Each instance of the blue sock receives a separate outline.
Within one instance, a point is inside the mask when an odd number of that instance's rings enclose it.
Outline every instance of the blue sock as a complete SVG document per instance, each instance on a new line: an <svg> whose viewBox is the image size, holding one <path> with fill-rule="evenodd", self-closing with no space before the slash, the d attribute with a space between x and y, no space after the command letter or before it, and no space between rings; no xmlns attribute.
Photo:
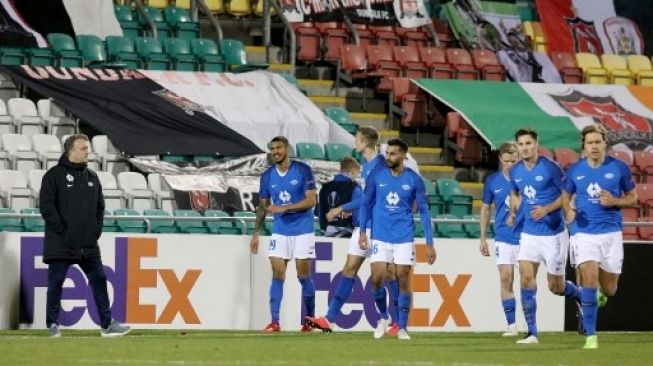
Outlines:
<svg viewBox="0 0 653 366"><path fill-rule="evenodd" d="M573 298L575 299L579 299L579 290L578 288L573 282L569 281L565 281L565 283L564 296Z"/></svg>
<svg viewBox="0 0 653 366"><path fill-rule="evenodd" d="M272 322L279 323L279 315L281 303L283 295L283 288L284 280L275 279L273 277L269 292L269 298L270 310Z"/></svg>
<svg viewBox="0 0 653 366"><path fill-rule="evenodd" d="M384 319L388 319L387 307L387 303L386 299L387 295L385 287L381 287L377 289L373 289L373 296L381 317Z"/></svg>
<svg viewBox="0 0 653 366"><path fill-rule="evenodd" d="M399 309L398 320L398 325L400 329L407 330L407 325L411 303L411 293L400 293L398 297L398 305Z"/></svg>
<svg viewBox="0 0 653 366"><path fill-rule="evenodd" d="M298 278L300 283L302 287L302 294L305 306L306 306L306 315L310 317L315 317L315 287L311 277L310 276L303 278Z"/></svg>
<svg viewBox="0 0 653 366"><path fill-rule="evenodd" d="M525 319L527 323L529 333L537 337L538 334L536 322L536 313L537 307L535 295L535 290L531 289L522 289L521 292L522 307L523 309Z"/></svg>
<svg viewBox="0 0 653 366"><path fill-rule="evenodd" d="M398 283L395 279L390 281L386 282L386 286L390 293L391 298L390 307L391 312L393 320L397 323L398 317L398 312L399 314L398 306L399 288Z"/></svg>
<svg viewBox="0 0 653 366"><path fill-rule="evenodd" d="M506 319L508 325L514 324L515 322L515 318L516 302L515 298L511 298L502 301L502 304L504 311Z"/></svg>
<svg viewBox="0 0 653 366"><path fill-rule="evenodd" d="M587 336L591 336L596 334L596 327L598 307L597 294L597 288L581 288L581 295L582 321L585 332Z"/></svg>
<svg viewBox="0 0 653 366"><path fill-rule="evenodd" d="M330 302L328 311L326 317L329 322L334 322L340 311L345 302L351 293L355 280L346 276L342 276L336 288L335 295Z"/></svg>

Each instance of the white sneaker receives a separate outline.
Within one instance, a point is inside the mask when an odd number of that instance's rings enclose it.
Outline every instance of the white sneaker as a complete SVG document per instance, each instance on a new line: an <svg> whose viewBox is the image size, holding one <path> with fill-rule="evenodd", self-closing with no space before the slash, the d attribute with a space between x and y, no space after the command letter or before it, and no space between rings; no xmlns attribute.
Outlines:
<svg viewBox="0 0 653 366"><path fill-rule="evenodd" d="M407 332L407 330L405 329L400 329L397 334L398 339L401 340L410 340L411 338Z"/></svg>
<svg viewBox="0 0 653 366"><path fill-rule="evenodd" d="M385 334L388 328L388 324L389 320L381 318L378 322L376 328L374 332L374 339L378 339L382 338Z"/></svg>
<svg viewBox="0 0 653 366"><path fill-rule="evenodd" d="M526 337L516 342L518 344L537 344L539 343L538 339L535 335L529 334Z"/></svg>
<svg viewBox="0 0 653 366"><path fill-rule="evenodd" d="M508 325L507 329L505 330L507 331L502 334L503 337L513 337L518 335L518 331L515 323Z"/></svg>

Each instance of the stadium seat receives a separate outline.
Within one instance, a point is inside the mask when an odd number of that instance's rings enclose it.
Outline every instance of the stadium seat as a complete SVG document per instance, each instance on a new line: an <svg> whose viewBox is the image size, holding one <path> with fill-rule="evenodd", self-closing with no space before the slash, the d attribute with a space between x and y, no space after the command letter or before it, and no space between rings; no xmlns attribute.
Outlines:
<svg viewBox="0 0 653 366"><path fill-rule="evenodd" d="M640 217L653 217L653 183L640 183L636 185L636 191L638 198L638 203L640 207Z"/></svg>
<svg viewBox="0 0 653 366"><path fill-rule="evenodd" d="M504 81L506 78L506 71L504 67L497 58L495 53L489 50L483 50L477 49L471 51L472 58L475 66L478 70L480 74L480 78L483 80L487 80Z"/></svg>
<svg viewBox="0 0 653 366"><path fill-rule="evenodd" d="M41 163L41 167L46 170L58 164L58 162L62 154L62 147L60 141L56 136L48 134L36 134L32 136L32 142L33 150L36 151L39 156Z"/></svg>
<svg viewBox="0 0 653 366"><path fill-rule="evenodd" d="M210 233L228 235L238 235L243 234L245 230L242 228L242 224L237 224L226 212L219 210L208 210L204 212L204 217L229 218L228 220L212 221L206 221L206 225L208 228Z"/></svg>
<svg viewBox="0 0 653 366"><path fill-rule="evenodd" d="M170 220L150 220L150 228L153 233L177 233L178 229L176 225L169 212L161 209L149 209L143 211L143 216L155 216L170 217Z"/></svg>
<svg viewBox="0 0 653 366"><path fill-rule="evenodd" d="M18 170L26 173L31 170L40 168L40 164L37 153L32 150L31 143L27 136L20 134L2 134L2 146L7 151L11 169Z"/></svg>
<svg viewBox="0 0 653 366"><path fill-rule="evenodd" d="M396 27L395 31L401 39L403 45L407 46L422 47L427 47L430 43L429 34L419 28L406 28Z"/></svg>
<svg viewBox="0 0 653 366"><path fill-rule="evenodd" d="M76 122L74 118L67 116L64 110L50 99L40 99L37 104L38 115L43 119L47 133L60 137L64 135L70 135L76 133ZM1 119L1 107L0 109L0 123Z"/></svg>
<svg viewBox="0 0 653 366"><path fill-rule="evenodd" d="M367 27L376 38L376 45L383 46L390 48L394 46L399 46L401 43L400 37L396 33L393 26L374 26L372 25Z"/></svg>
<svg viewBox="0 0 653 366"><path fill-rule="evenodd" d="M653 226L637 226L638 234L640 240L653 241ZM653 217L641 217L637 220L642 223L653 223Z"/></svg>
<svg viewBox="0 0 653 366"><path fill-rule="evenodd" d="M27 178L28 187L31 191L32 195L35 199L36 202L38 202L41 185L43 177L47 170L37 169L28 171Z"/></svg>
<svg viewBox="0 0 653 366"><path fill-rule="evenodd" d="M129 220L117 218L116 217L115 222L121 232L144 233L148 230L144 221ZM127 208L115 209L113 213L116 216L142 216L137 210Z"/></svg>
<svg viewBox="0 0 653 366"><path fill-rule="evenodd" d="M547 42L545 38L544 33L539 22L529 21L525 21L523 24L524 33L531 39L532 43L533 51L538 51L546 54L547 50Z"/></svg>
<svg viewBox="0 0 653 366"><path fill-rule="evenodd" d="M8 115L6 106L4 100L0 99L0 134L11 133L15 133L16 130L13 117Z"/></svg>
<svg viewBox="0 0 653 366"><path fill-rule="evenodd" d="M463 224L463 228L467 234L468 238L479 238L480 236L480 225L481 224L478 223L474 224ZM471 219L475 220L480 221L480 215L476 214L472 215L465 215L464 214L463 219Z"/></svg>
<svg viewBox="0 0 653 366"><path fill-rule="evenodd" d="M15 209L27 208L36 206L35 199L27 185L27 181L24 172L13 170L4 170L0 172L0 196L5 207L11 207Z"/></svg>
<svg viewBox="0 0 653 366"><path fill-rule="evenodd" d="M163 51L163 45L161 40L149 37L140 37L135 40L136 51L143 62L144 67L149 70L169 70L171 65L171 61Z"/></svg>
<svg viewBox="0 0 653 366"><path fill-rule="evenodd" d="M191 49L199 61L201 70L205 72L222 72L226 71L227 67L225 60L219 52L218 47L214 41L210 39L199 38L191 40Z"/></svg>
<svg viewBox="0 0 653 366"><path fill-rule="evenodd" d="M81 51L84 62L84 67L91 68L125 68L126 65L119 62L110 62L108 59L104 43L100 38L94 35L77 35L76 37L79 50Z"/></svg>
<svg viewBox="0 0 653 366"><path fill-rule="evenodd" d="M161 40L170 37L172 34L172 30L169 26L165 21L162 10L154 7L149 6L145 6L143 9L147 14L150 19L152 20L157 31L157 39ZM148 30L148 34L150 37L154 35L153 34L149 27L148 21L140 11L138 15L139 22L142 28Z"/></svg>
<svg viewBox="0 0 653 366"><path fill-rule="evenodd" d="M433 26L437 34L439 42L439 48L446 49L452 47L454 43L454 37L450 27L447 22L436 18L432 19Z"/></svg>
<svg viewBox="0 0 653 366"><path fill-rule="evenodd" d="M321 37L318 29L313 26L313 23L309 22L302 23L292 23L295 33L297 49L296 60L311 63L321 60Z"/></svg>
<svg viewBox="0 0 653 366"><path fill-rule="evenodd" d="M160 9L166 8L169 4L169 1L167 0L147 0L146 4L151 7L152 7Z"/></svg>
<svg viewBox="0 0 653 366"><path fill-rule="evenodd" d="M336 22L321 22L314 25L320 32L322 40L322 58L324 61L336 63L339 58L339 49L347 43L349 38L346 29L342 27Z"/></svg>
<svg viewBox="0 0 653 366"><path fill-rule="evenodd" d="M455 71L449 62L447 62L445 50L433 47L424 47L419 49L421 61L429 68L430 78L435 79L455 79Z"/></svg>
<svg viewBox="0 0 653 366"><path fill-rule="evenodd" d="M142 36L142 30L140 25L135 19L133 14L129 6L119 5L114 5L114 9L116 17L119 23L125 37L134 38Z"/></svg>
<svg viewBox="0 0 653 366"><path fill-rule="evenodd" d="M197 71L199 68L199 62L191 51L190 44L187 39L177 38L169 38L164 41L164 49L168 56L171 60L173 69L179 71Z"/></svg>
<svg viewBox="0 0 653 366"><path fill-rule="evenodd" d="M12 169L12 162L10 157L8 151L4 150L4 148L2 145L2 141L0 138L0 145L3 149L0 150L0 170Z"/></svg>
<svg viewBox="0 0 653 366"><path fill-rule="evenodd" d="M236 17L242 17L251 14L253 10L248 0L225 0L225 12L230 15Z"/></svg>
<svg viewBox="0 0 653 366"><path fill-rule="evenodd" d="M223 12L223 0L204 0L204 2L207 6L212 14L217 14ZM191 8L190 4L191 0L176 0L174 5L183 9L189 9Z"/></svg>
<svg viewBox="0 0 653 366"><path fill-rule="evenodd" d="M651 64L651 60L647 57L643 55L628 55L627 60L628 68L630 71L636 84L644 86L653 86L653 68Z"/></svg>
<svg viewBox="0 0 653 366"><path fill-rule="evenodd" d="M244 45L241 41L232 39L223 39L219 44L219 46L221 53L224 57L230 71L235 73L244 72L255 70L264 70L269 68L269 64L252 64L248 62L245 50Z"/></svg>
<svg viewBox="0 0 653 366"><path fill-rule="evenodd" d="M602 66L598 56L590 53L578 53L575 55L578 66L583 70L585 83L594 84L606 84L608 81L608 74L606 69Z"/></svg>
<svg viewBox="0 0 653 366"><path fill-rule="evenodd" d="M460 48L451 48L446 50L447 60L452 66L455 71L455 75L456 79L470 80L474 80L478 79L478 75L477 70L474 66L472 62L471 56L468 51Z"/></svg>
<svg viewBox="0 0 653 366"><path fill-rule="evenodd" d="M208 233L209 229L204 225L204 221L202 219L202 215L196 211L192 210L182 210L178 209L174 211L174 217L196 217L199 219L196 221L189 221L177 220L176 224L180 232L185 233Z"/></svg>
<svg viewBox="0 0 653 366"><path fill-rule="evenodd" d="M629 167L634 180L637 182L639 181L641 174L638 167L634 162L634 157L632 153L627 151L614 149L607 150L608 155L620 160L627 164Z"/></svg>
<svg viewBox="0 0 653 366"><path fill-rule="evenodd" d="M638 213L639 209L629 208L623 208L622 210L623 222L637 222L639 219L639 215ZM638 231L637 227L633 226L624 226L623 229L622 236L624 241L631 240L638 240L639 238Z"/></svg>
<svg viewBox="0 0 653 366"><path fill-rule="evenodd" d="M440 195L436 194L428 194L427 198L428 200L431 217L436 217L437 215L444 214L446 210L446 204Z"/></svg>
<svg viewBox="0 0 653 366"><path fill-rule="evenodd" d="M473 200L472 196L465 195L458 181L448 178L441 178L436 181L437 192L447 204L447 213L452 214L461 219L465 215L471 214Z"/></svg>
<svg viewBox="0 0 653 366"><path fill-rule="evenodd" d="M246 231L245 232L246 235L253 235L255 226L255 221L250 219L257 217L255 213L248 211L237 211L233 213L235 218L248 218L251 220L246 221L245 224ZM269 235L269 230L266 222L264 232L261 234L265 235ZM236 226L237 225L242 227L242 222L237 222Z"/></svg>
<svg viewBox="0 0 653 366"><path fill-rule="evenodd" d="M113 144L106 135L97 135L92 138L91 145L93 150L99 159L100 163L100 170L112 172L114 175L124 171L128 171L129 167L126 161L122 157L120 152Z"/></svg>
<svg viewBox="0 0 653 366"><path fill-rule="evenodd" d="M43 119L39 116L35 103L29 99L23 98L11 98L7 103L7 113L13 117L13 121L16 126L16 132L19 133L30 136L34 134L38 134L43 133L44 125Z"/></svg>
<svg viewBox="0 0 653 366"><path fill-rule="evenodd" d="M28 58L23 48L15 47L0 46L0 64L3 65L12 66L19 65L23 65L27 64Z"/></svg>
<svg viewBox="0 0 653 366"><path fill-rule="evenodd" d="M358 23L354 23L354 28L356 29L359 39L358 47L360 47L364 50L367 46L375 43L375 36L371 31L366 24ZM352 39L352 44L354 38L352 33L349 38Z"/></svg>
<svg viewBox="0 0 653 366"><path fill-rule="evenodd" d="M401 76L401 69L398 63L394 59L392 48L385 45L369 45L366 49L368 69L370 72L381 77L376 87L376 91L381 92L390 92L392 89L392 83L389 78Z"/></svg>
<svg viewBox="0 0 653 366"><path fill-rule="evenodd" d="M200 26L198 22L193 22L191 18L188 10L177 7L173 7L169 6L164 9L164 16L167 23L174 31L176 37L188 40L195 39L200 37Z"/></svg>
<svg viewBox="0 0 653 366"><path fill-rule="evenodd" d="M646 183L653 183L653 153L645 151L637 151L633 153L634 157L634 164L637 168L640 175L641 182Z"/></svg>
<svg viewBox="0 0 653 366"><path fill-rule="evenodd" d="M469 124L464 121L463 120L457 134L456 135L455 145L462 149L457 150L455 156L455 161L467 165L473 165L479 163L483 157L483 143L481 138L478 134Z"/></svg>
<svg viewBox="0 0 653 366"><path fill-rule="evenodd" d="M44 232L45 228L45 224L44 220L40 217L36 218L22 218L24 229L25 231L30 232ZM23 208L19 210L21 214L34 214L41 215L40 208Z"/></svg>
<svg viewBox="0 0 653 366"><path fill-rule="evenodd" d="M359 127L357 123L353 121L348 111L341 107L326 107L325 110L325 114L340 126L352 134L355 135Z"/></svg>
<svg viewBox="0 0 653 366"><path fill-rule="evenodd" d="M426 96L417 85L407 78L392 78L391 100L392 102L391 108L393 115L398 115L402 127L425 127L428 121L427 114L427 100Z"/></svg>
<svg viewBox="0 0 653 366"><path fill-rule="evenodd" d="M118 185L115 177L112 173L108 172L100 171L96 171L99 180L102 187L102 190L105 201L105 206L107 210L113 210L125 207L124 198L124 194L122 190L118 188Z"/></svg>
<svg viewBox="0 0 653 366"><path fill-rule="evenodd" d="M364 47L353 45L343 45L340 51L340 61L338 65L336 80L336 92L338 91L339 85L341 80L349 84L354 84L358 82L362 82L364 87L364 93L366 93L367 85L369 79L374 79L374 80L383 75L372 75L367 71L368 67L368 63Z"/></svg>
<svg viewBox="0 0 653 366"><path fill-rule="evenodd" d="M118 187L124 191L125 198L127 199L127 207L129 208L141 210L155 208L153 204L154 197L153 192L149 189L145 178L141 173L135 172L122 172L117 175Z"/></svg>
<svg viewBox="0 0 653 366"><path fill-rule="evenodd" d="M114 219L108 218L111 214L110 210L105 210L104 215L102 232L119 232L120 230Z"/></svg>
<svg viewBox="0 0 653 366"><path fill-rule="evenodd" d="M627 66L626 60L622 56L610 54L605 54L601 55L602 66L606 69L608 76L609 82L613 84L628 85L632 84L632 76L630 71Z"/></svg>
<svg viewBox="0 0 653 366"><path fill-rule="evenodd" d="M466 238L467 234L464 229L462 224L446 223L435 223L436 232L438 237L455 238ZM442 214L435 217L438 220L444 220L461 219L455 215L451 214Z"/></svg>
<svg viewBox="0 0 653 366"><path fill-rule="evenodd" d="M23 232L23 226L21 222L21 219L17 218L10 218L0 217L0 231L13 232ZM0 214L16 214L15 210L11 208L0 208Z"/></svg>
<svg viewBox="0 0 653 366"><path fill-rule="evenodd" d="M564 83L573 84L579 84L583 83L584 77L583 70L577 66L575 59L573 55L566 52L553 52L549 55L552 61L558 70Z"/></svg>
<svg viewBox="0 0 653 366"><path fill-rule="evenodd" d="M132 69L138 69L142 67L142 62L136 51L133 38L118 36L107 36L106 39L107 53L108 61L115 62L122 64L127 68Z"/></svg>
<svg viewBox="0 0 653 366"><path fill-rule="evenodd" d="M52 49L48 48L30 48L25 50L25 55L27 56L29 64L32 66L56 66L56 58Z"/></svg>
<svg viewBox="0 0 653 366"><path fill-rule="evenodd" d="M159 173L149 173L147 177L148 185L149 188L154 194L156 205L159 209L162 209L171 212L173 209L174 201L174 197L173 193L163 179Z"/></svg>
<svg viewBox="0 0 653 366"><path fill-rule="evenodd" d="M418 48L413 45L411 46L402 46L394 47L393 53L395 61L397 62L402 69L402 76L406 78L428 78L429 73L427 67L420 59Z"/></svg>
<svg viewBox="0 0 653 366"><path fill-rule="evenodd" d="M321 146L315 143L306 142L302 142L296 144L297 157L301 159L311 159L324 160L325 156L323 150Z"/></svg>
<svg viewBox="0 0 653 366"><path fill-rule="evenodd" d="M579 155L574 151L568 148L556 148L554 151L555 162L556 160L561 167L565 172L569 167L571 165L578 161Z"/></svg>
<svg viewBox="0 0 653 366"><path fill-rule="evenodd" d="M554 160L554 156L552 151L549 149L543 146L538 146L538 151L537 149L538 155L545 156L553 160Z"/></svg>
<svg viewBox="0 0 653 366"><path fill-rule="evenodd" d="M83 67L83 59L81 53L77 49L74 41L72 37L66 34L60 33L51 33L47 35L47 39L51 46L57 59L57 65L60 67Z"/></svg>
<svg viewBox="0 0 653 366"><path fill-rule="evenodd" d="M341 161L345 157L351 157L351 153L352 149L350 146L344 144L334 143L328 143L324 145L325 152L325 156L327 160L337 162Z"/></svg>

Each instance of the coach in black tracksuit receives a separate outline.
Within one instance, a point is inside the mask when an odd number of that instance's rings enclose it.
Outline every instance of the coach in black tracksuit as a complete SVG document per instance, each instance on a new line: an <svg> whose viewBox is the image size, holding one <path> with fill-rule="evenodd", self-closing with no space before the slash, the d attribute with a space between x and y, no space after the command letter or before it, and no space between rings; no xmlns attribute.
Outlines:
<svg viewBox="0 0 653 366"><path fill-rule="evenodd" d="M87 168L89 149L89 141L87 136L79 134L70 136L64 143L64 152L59 161L58 165L48 170L43 178L40 193L40 208L45 224L45 244L43 260L48 266L48 279L46 324L52 337L59 337L58 318L61 307L60 303L63 283L68 269L72 264L78 264L87 276L91 287L103 330L102 336L116 336L111 332L106 331L113 328L110 305L107 289L107 282L102 263L100 250L97 240L101 236L105 205L100 182L96 173Z"/></svg>

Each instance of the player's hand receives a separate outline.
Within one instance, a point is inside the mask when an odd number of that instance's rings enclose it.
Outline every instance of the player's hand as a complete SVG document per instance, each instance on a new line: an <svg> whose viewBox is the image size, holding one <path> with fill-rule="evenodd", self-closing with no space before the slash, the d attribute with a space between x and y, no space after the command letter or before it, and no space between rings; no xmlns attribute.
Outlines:
<svg viewBox="0 0 653 366"><path fill-rule="evenodd" d="M510 227L512 227L514 225L515 221L515 215L514 213L510 213L506 219L506 225Z"/></svg>
<svg viewBox="0 0 653 366"><path fill-rule="evenodd" d="M256 254L258 253L259 241L259 236L258 234L254 234L251 239L250 244L250 251L252 254Z"/></svg>
<svg viewBox="0 0 653 366"><path fill-rule="evenodd" d="M326 217L327 221L330 222L334 221L342 212L342 208L340 207L336 207L331 209L327 212Z"/></svg>
<svg viewBox="0 0 653 366"><path fill-rule="evenodd" d="M287 210L285 206L282 206L274 205L273 204L268 206L267 211L268 213L273 214L277 213L281 214L286 212L286 210Z"/></svg>
<svg viewBox="0 0 653 366"><path fill-rule="evenodd" d="M576 220L576 209L572 207L569 210L565 211L565 220L567 224L569 224Z"/></svg>
<svg viewBox="0 0 653 366"><path fill-rule="evenodd" d="M433 245L426 245L426 253L428 261L428 264L431 265L434 263L437 257L437 254L435 249Z"/></svg>
<svg viewBox="0 0 653 366"><path fill-rule="evenodd" d="M601 205L602 206L607 207L611 207L615 205L615 199L613 195L608 191L604 190L602 190L599 195L599 201Z"/></svg>
<svg viewBox="0 0 653 366"><path fill-rule="evenodd" d="M540 220L545 217L548 213L546 209L542 206L534 206L532 210L531 211L531 217L536 221Z"/></svg>
<svg viewBox="0 0 653 366"><path fill-rule="evenodd" d="M346 219L352 216L353 214L350 212L345 212L343 211L340 215L340 216L342 219Z"/></svg>
<svg viewBox="0 0 653 366"><path fill-rule="evenodd" d="M483 256L488 256L490 255L489 248L487 241L485 239L481 239L479 248L480 252Z"/></svg>
<svg viewBox="0 0 653 366"><path fill-rule="evenodd" d="M359 247L363 250L367 250L368 246L369 247L367 235L366 236L365 230L361 229L361 231L359 237Z"/></svg>

